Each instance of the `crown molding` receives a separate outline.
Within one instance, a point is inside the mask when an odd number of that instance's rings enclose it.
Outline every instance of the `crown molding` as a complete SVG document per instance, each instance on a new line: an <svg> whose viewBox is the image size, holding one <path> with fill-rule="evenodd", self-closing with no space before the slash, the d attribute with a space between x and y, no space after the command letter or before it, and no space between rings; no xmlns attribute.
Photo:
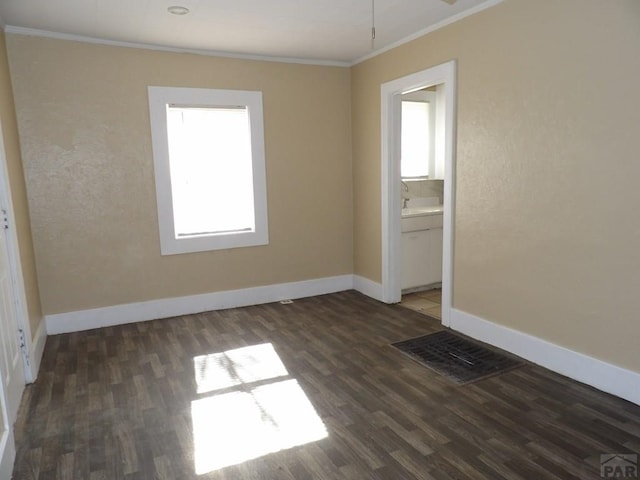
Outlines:
<svg viewBox="0 0 640 480"><path fill-rule="evenodd" d="M254 54L247 54L201 49L194 49L151 44L111 40L94 37L63 33L22 27L10 25L6 25L4 29L6 33L55 39L119 47L131 48L161 51L173 53L183 53L214 57L219 57L246 60L300 64L320 66L351 67L351 62L346 62L329 60L271 56Z"/></svg>
<svg viewBox="0 0 640 480"><path fill-rule="evenodd" d="M55 32L10 25L6 25L0 16L0 26L6 33L96 44L101 45L152 50L174 53L185 53L206 56L248 60L323 66L346 67L354 66L444 27L503 2L505 0L488 0L475 7L448 18L440 22L374 51L353 61L344 61L287 57L240 53L212 50L175 47L163 45L111 40L95 37Z"/></svg>
<svg viewBox="0 0 640 480"><path fill-rule="evenodd" d="M401 39L377 50L373 51L366 55L357 59L350 63L350 66L354 66L365 61L375 57L395 48L447 26L503 2L505 0L488 0L475 7L448 18L442 21Z"/></svg>

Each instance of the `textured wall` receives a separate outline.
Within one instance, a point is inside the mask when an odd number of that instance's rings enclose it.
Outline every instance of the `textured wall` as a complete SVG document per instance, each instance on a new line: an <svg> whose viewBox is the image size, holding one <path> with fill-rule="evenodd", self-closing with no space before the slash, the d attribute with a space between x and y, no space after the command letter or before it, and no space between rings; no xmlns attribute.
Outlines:
<svg viewBox="0 0 640 480"><path fill-rule="evenodd" d="M42 319L42 315L38 287L29 214L19 140L16 122L16 117L7 54L4 32L0 31L0 118L11 191L20 253L21 269L22 269L31 333L35 333Z"/></svg>
<svg viewBox="0 0 640 480"><path fill-rule="evenodd" d="M638 219L640 164L640 91L637 84L640 77L640 3L636 0L605 2L598 0L508 0L498 5L362 63L352 69L352 103L354 162L355 273L379 282L381 277L380 166L380 84L455 58L458 63L458 96L453 307L639 372L640 305L637 299L640 286L640 223Z"/></svg>
<svg viewBox="0 0 640 480"><path fill-rule="evenodd" d="M8 34L9 53L24 160L43 309L46 314L309 279L352 273L352 198L349 69L239 60L105 46ZM147 95L147 85L259 90L263 91L270 244L266 246L160 257Z"/></svg>

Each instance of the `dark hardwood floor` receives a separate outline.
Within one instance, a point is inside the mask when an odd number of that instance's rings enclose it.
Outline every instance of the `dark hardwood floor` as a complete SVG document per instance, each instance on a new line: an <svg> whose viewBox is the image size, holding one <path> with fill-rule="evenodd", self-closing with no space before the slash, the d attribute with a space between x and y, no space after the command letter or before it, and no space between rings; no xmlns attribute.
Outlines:
<svg viewBox="0 0 640 480"><path fill-rule="evenodd" d="M441 329L439 322L402 307L382 305L353 291L298 300L289 305L273 304L199 314L49 337L37 382L27 388L16 427L17 455L14 479L290 479L435 479L440 480L463 479L600 479L600 454L640 452L640 408L531 364L460 387L402 355L388 344Z"/></svg>

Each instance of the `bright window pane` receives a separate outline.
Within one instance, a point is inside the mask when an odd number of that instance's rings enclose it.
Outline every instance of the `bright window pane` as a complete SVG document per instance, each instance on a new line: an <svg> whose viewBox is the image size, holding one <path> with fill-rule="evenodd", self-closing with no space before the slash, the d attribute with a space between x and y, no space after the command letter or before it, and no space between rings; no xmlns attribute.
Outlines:
<svg viewBox="0 0 640 480"><path fill-rule="evenodd" d="M251 141L248 109L244 107L232 108L211 108L167 106L167 121L171 183L175 234L176 238L192 236L231 233L243 231L255 231Z"/></svg>
<svg viewBox="0 0 640 480"><path fill-rule="evenodd" d="M403 178L410 177L424 177L428 176L429 143L429 102L406 101L402 101L402 119L401 142L401 175Z"/></svg>

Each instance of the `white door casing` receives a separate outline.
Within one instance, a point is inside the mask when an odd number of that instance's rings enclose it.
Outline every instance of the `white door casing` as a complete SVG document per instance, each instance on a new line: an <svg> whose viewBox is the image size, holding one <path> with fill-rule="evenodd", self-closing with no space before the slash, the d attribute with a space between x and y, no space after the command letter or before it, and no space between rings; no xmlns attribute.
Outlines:
<svg viewBox="0 0 640 480"><path fill-rule="evenodd" d="M12 423L9 419L9 412L7 406L5 391L4 379L0 377L0 479L10 479L12 474L13 466L16 452L15 451Z"/></svg>
<svg viewBox="0 0 640 480"><path fill-rule="evenodd" d="M13 217L13 208L9 186L2 130L0 126L0 336L0 479L11 478L15 451L13 428L26 382L36 378L30 367L28 353L31 347L31 337L26 309L26 299L19 257L18 244Z"/></svg>
<svg viewBox="0 0 640 480"><path fill-rule="evenodd" d="M456 62L453 60L381 85L381 128L382 214L382 300L386 303L398 303L401 298L401 232L400 153L401 124L400 103L402 94L436 85L442 85L444 96L445 126L444 159L443 237L442 292L442 324L449 327L452 304L452 292L454 185L455 150L454 146L455 132L456 92Z"/></svg>
<svg viewBox="0 0 640 480"><path fill-rule="evenodd" d="M6 238L6 231L0 221L0 261L0 371L5 389L8 417L11 424L15 419L25 383L24 365L19 334L21 329L17 319L15 304Z"/></svg>

